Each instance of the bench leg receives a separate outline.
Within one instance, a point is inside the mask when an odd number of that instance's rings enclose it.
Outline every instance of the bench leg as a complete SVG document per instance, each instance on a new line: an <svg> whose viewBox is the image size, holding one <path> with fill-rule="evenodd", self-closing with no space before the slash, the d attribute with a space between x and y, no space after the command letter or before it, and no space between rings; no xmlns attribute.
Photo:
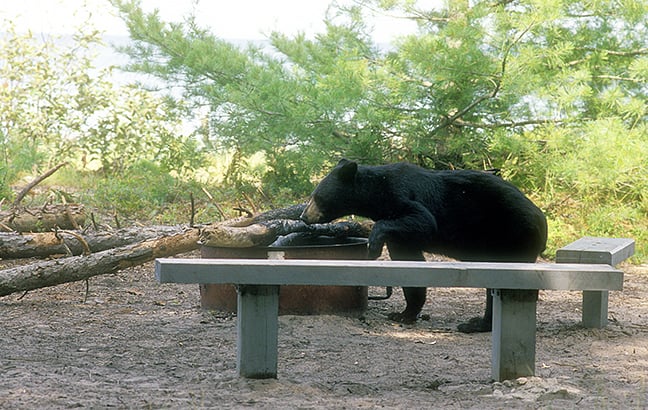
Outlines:
<svg viewBox="0 0 648 410"><path fill-rule="evenodd" d="M240 377L260 379L277 377L278 322L279 286L240 285L236 288L238 293L237 312L237 369Z"/></svg>
<svg viewBox="0 0 648 410"><path fill-rule="evenodd" d="M582 323L585 328L602 328L606 326L608 321L608 291L583 291L582 314Z"/></svg>
<svg viewBox="0 0 648 410"><path fill-rule="evenodd" d="M526 376L533 376L535 372L536 320L536 307L538 294L538 290L493 290L492 364L492 376L494 380L499 381Z"/></svg>

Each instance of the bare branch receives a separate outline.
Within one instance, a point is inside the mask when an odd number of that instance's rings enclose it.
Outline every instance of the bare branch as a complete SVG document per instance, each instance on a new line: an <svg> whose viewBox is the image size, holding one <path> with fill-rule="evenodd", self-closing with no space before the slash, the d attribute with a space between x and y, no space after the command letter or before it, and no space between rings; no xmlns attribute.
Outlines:
<svg viewBox="0 0 648 410"><path fill-rule="evenodd" d="M526 28L518 34L516 38L509 44L504 49L501 65L499 73L494 75L494 82L495 86L493 90L490 94L484 95L476 99L467 106L457 112L446 119L439 125L432 130L431 134L435 134L439 130L447 127L455 122L464 115L471 111L479 104L486 100L496 98L501 88L501 83L506 71L506 66L508 57L514 45L518 43L522 38L536 23L532 23Z"/></svg>
<svg viewBox="0 0 648 410"><path fill-rule="evenodd" d="M12 205L13 208L16 208L28 193L32 189L41 182L53 174L58 170L67 164L67 162L59 164L54 167L36 178L26 186L20 191Z"/></svg>
<svg viewBox="0 0 648 410"><path fill-rule="evenodd" d="M622 81L626 81L640 84L644 84L646 82L642 79L637 79L633 78L616 76L608 75L598 75L591 77L593 78L600 79L604 79Z"/></svg>
<svg viewBox="0 0 648 410"><path fill-rule="evenodd" d="M369 2L356 0L352 2L376 14L382 15L390 18L406 20L415 20L413 21L422 20L437 23L447 23L450 19L447 17L442 17L433 12L426 12L412 7L405 11L411 14L400 15L392 14L372 6Z"/></svg>
<svg viewBox="0 0 648 410"><path fill-rule="evenodd" d="M486 129L506 128L510 128L521 127L531 125L559 124L563 124L569 121L564 120L556 119L541 119L520 121L516 121L496 123L489 124L487 123L483 123L467 122L460 119L455 120L455 125L462 127L468 127Z"/></svg>
<svg viewBox="0 0 648 410"><path fill-rule="evenodd" d="M599 52L604 53L610 56L623 57L633 57L641 55L648 55L648 48L644 48L636 50L628 51L621 51L613 50L601 49L586 47L577 48L577 50L593 52ZM568 67L574 66L588 61L589 57L588 55L587 57L567 62L564 65Z"/></svg>
<svg viewBox="0 0 648 410"><path fill-rule="evenodd" d="M627 51L623 51L604 49L600 49L587 47L579 48L579 49L587 51L596 52L603 52L608 55L626 57L633 57L639 55L648 55L648 48L644 48L636 50Z"/></svg>

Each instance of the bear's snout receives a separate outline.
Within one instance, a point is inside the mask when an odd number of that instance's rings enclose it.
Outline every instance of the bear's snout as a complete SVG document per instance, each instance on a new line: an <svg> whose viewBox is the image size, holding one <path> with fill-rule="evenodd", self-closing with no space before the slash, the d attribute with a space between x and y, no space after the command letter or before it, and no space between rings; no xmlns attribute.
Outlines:
<svg viewBox="0 0 648 410"><path fill-rule="evenodd" d="M317 223L322 219L323 215L317 206L314 200L311 199L302 213L300 219L304 222L308 224Z"/></svg>

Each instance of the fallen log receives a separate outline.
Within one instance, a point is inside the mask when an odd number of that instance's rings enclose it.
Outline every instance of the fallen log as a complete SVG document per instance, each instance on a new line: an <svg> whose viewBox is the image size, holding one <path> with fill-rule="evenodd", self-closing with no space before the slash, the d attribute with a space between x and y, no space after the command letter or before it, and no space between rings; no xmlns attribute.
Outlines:
<svg viewBox="0 0 648 410"><path fill-rule="evenodd" d="M302 213L308 204L305 203L289 206L284 208L274 209L251 216L247 216L231 219L219 223L217 225L233 227L245 227L262 222L274 220L280 220L284 219L289 220L299 220Z"/></svg>
<svg viewBox="0 0 648 410"><path fill-rule="evenodd" d="M350 237L368 237L373 223L369 221L364 222L346 221L324 224L315 224L309 225L301 221L281 219L261 222L242 227L219 224L210 225L202 230L199 241L201 245L217 247L240 248L259 246L267 246L276 241L279 237L295 233L307 233L313 236L331 236L339 238Z"/></svg>
<svg viewBox="0 0 648 410"><path fill-rule="evenodd" d="M327 224L318 224L308 225L298 219L306 204L301 204L290 207L266 212L250 217L227 221L209 226L200 231L194 227L184 232L97 252L93 250L86 237L74 232L75 241L83 240L83 245L77 252L95 252L87 255L69 257L12 268L0 271L0 296L87 279L94 276L112 273L162 257L167 257L197 249L199 245L235 247L266 246L283 236L298 233L303 233L315 236L324 235L338 237L368 237L373 222L345 221ZM56 245L51 237L42 236L51 242L51 247ZM145 228L138 229L145 235ZM287 219L273 219L281 216ZM99 234L96 242L101 242ZM131 231L131 236L137 236Z"/></svg>
<svg viewBox="0 0 648 410"><path fill-rule="evenodd" d="M112 231L92 232L87 233L62 231L53 232L33 233L0 232L0 259L41 258L59 254L81 255L85 250L85 244L93 253L173 234L181 233L183 228L176 226L154 226L150 227L131 227Z"/></svg>
<svg viewBox="0 0 648 410"><path fill-rule="evenodd" d="M68 204L64 205L47 205L40 208L16 208L0 215L0 223L5 231L28 232L46 232L55 228L64 229L77 229L85 224L86 216L83 205L75 204Z"/></svg>
<svg viewBox="0 0 648 410"><path fill-rule="evenodd" d="M142 264L157 258L170 256L191 251L198 248L199 229L191 229L183 233L146 241L83 256L76 256L49 261L45 261L0 271L0 296L5 296L17 292L22 292L87 279L94 276L105 274L114 273L122 269Z"/></svg>
<svg viewBox="0 0 648 410"><path fill-rule="evenodd" d="M279 245L285 243L279 238L290 234L301 233L313 236L331 236L339 238L348 237L368 237L373 225L371 221L358 222L352 221L344 221L333 223L308 225L299 219L307 204L303 203L282 208L271 210L251 216L236 218L210 225L203 229L200 236L199 244L207 246L235 248L243 248L259 246L269 246L279 239Z"/></svg>

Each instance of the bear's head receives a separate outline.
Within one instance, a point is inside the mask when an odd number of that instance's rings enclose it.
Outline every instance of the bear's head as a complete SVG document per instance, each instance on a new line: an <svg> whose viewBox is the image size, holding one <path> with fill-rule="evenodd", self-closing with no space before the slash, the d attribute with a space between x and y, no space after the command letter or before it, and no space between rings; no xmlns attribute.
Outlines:
<svg viewBox="0 0 648 410"><path fill-rule="evenodd" d="M310 224L315 223L325 223L348 214L353 213L353 204L355 199L355 179L358 168L357 163L344 159L342 159L324 179L320 182L311 195L309 203L301 215L301 219L305 222Z"/></svg>

